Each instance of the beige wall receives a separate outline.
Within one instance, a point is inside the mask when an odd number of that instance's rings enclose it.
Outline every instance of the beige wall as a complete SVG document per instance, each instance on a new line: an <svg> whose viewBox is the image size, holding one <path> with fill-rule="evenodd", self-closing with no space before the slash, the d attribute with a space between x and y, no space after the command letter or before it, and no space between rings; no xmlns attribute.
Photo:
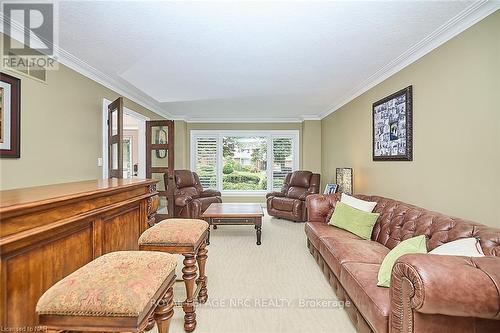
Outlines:
<svg viewBox="0 0 500 333"><path fill-rule="evenodd" d="M187 142L188 138L187 129L187 123L184 121L174 121L174 129L175 141L174 145L175 157L174 155L175 161L175 169L184 169L189 168L189 158L187 155Z"/></svg>
<svg viewBox="0 0 500 333"><path fill-rule="evenodd" d="M321 144L322 146L321 137L321 121L317 120L307 120L302 122L302 169L311 171L317 173L321 173Z"/></svg>
<svg viewBox="0 0 500 333"><path fill-rule="evenodd" d="M46 84L14 73L12 75L21 79L21 159L0 159L0 189L6 189L99 178L102 172L101 168L97 166L97 158L102 156L102 99L115 100L118 94L64 66L60 65L58 71L48 71ZM125 100L126 107L154 119L162 119L161 117L145 108L129 100Z"/></svg>
<svg viewBox="0 0 500 333"><path fill-rule="evenodd" d="M336 111L322 121L322 169L323 183L333 180L335 167L350 166L354 168L354 189L355 193L377 194L402 200L445 213L500 227L500 123L500 10L490 16ZM414 162L372 162L372 130L371 109L372 103L409 85L413 85L414 115Z"/></svg>

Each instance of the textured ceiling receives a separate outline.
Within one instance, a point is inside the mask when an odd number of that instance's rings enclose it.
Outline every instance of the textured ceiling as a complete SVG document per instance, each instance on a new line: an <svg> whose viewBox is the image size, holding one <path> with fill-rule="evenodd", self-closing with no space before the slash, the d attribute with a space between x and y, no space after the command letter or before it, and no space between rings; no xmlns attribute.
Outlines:
<svg viewBox="0 0 500 333"><path fill-rule="evenodd" d="M121 83L146 95L157 105L177 118L205 120L283 120L319 117L341 101L378 71L435 31L466 8L472 2L434 1L365 2L98 2L68 1L59 3L59 44L61 48Z"/></svg>

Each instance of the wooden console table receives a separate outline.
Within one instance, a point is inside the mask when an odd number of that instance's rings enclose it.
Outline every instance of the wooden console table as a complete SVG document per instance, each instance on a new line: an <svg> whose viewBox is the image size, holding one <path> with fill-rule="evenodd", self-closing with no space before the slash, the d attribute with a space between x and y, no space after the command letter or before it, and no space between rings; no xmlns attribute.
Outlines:
<svg viewBox="0 0 500 333"><path fill-rule="evenodd" d="M2 191L0 193L0 327L4 330L29 332L36 323L35 306L40 295L56 282L97 257L109 252L120 250L138 250L137 239L149 224L154 223L154 217L158 204L158 197L154 180L125 179L105 179L70 183Z"/></svg>

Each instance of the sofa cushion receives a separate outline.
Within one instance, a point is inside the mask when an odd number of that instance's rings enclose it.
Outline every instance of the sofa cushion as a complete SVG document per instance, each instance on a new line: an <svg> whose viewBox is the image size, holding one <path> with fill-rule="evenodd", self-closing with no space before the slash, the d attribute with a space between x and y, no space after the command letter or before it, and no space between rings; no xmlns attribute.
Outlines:
<svg viewBox="0 0 500 333"><path fill-rule="evenodd" d="M380 266L379 264L351 262L347 262L342 264L340 276L340 282L352 301L368 323L373 327L376 332L381 333L388 332L388 323L390 312L390 302L389 289L376 286L377 281L377 277Z"/></svg>
<svg viewBox="0 0 500 333"><path fill-rule="evenodd" d="M306 222L305 227L305 231L306 235L311 243L313 244L316 249L320 250L320 238L325 237L337 237L343 239L361 239L361 238L347 231L334 227L322 222Z"/></svg>
<svg viewBox="0 0 500 333"><path fill-rule="evenodd" d="M319 250L324 259L335 274L339 277L342 263L352 262L378 264L381 264L385 256L389 253L389 249L378 243L370 240L344 238L341 236L337 236L333 237L325 237L320 239L321 244Z"/></svg>

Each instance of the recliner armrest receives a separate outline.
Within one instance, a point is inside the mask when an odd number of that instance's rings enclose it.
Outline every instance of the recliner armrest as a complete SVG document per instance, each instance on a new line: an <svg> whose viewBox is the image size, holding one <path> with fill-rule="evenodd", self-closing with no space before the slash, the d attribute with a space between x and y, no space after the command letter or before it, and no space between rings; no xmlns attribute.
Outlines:
<svg viewBox="0 0 500 333"><path fill-rule="evenodd" d="M266 198L273 197L285 197L285 194L283 192L279 192L275 191L273 192L271 192L266 194Z"/></svg>
<svg viewBox="0 0 500 333"><path fill-rule="evenodd" d="M400 257L394 266L392 271L390 293L392 307L391 324L398 328L400 322L407 322L408 318L402 321L405 315L410 310L416 311L427 314L440 314L452 316L471 317L500 320L500 257L489 256L473 258L469 257L423 254L411 254ZM412 309L405 309L408 305Z"/></svg>
<svg viewBox="0 0 500 333"><path fill-rule="evenodd" d="M207 190L203 190L200 194L200 197L208 197L221 196L221 192L217 190L213 189L205 189Z"/></svg>
<svg viewBox="0 0 500 333"><path fill-rule="evenodd" d="M193 201L193 198L190 196L177 196L175 199L175 205L181 207L183 207L187 205L188 204Z"/></svg>

